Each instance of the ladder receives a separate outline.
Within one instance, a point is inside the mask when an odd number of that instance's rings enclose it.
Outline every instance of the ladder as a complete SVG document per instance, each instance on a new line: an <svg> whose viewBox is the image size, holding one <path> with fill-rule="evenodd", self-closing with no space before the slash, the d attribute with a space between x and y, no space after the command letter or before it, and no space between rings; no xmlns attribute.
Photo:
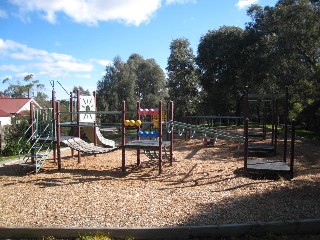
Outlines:
<svg viewBox="0 0 320 240"><path fill-rule="evenodd" d="M52 119L48 119L47 116L51 109L41 109L36 109L34 113L36 117L29 127L24 133L22 137L21 137L18 142L20 146L23 143L19 143L24 141L19 153L19 157L21 162L20 166L24 169L28 168L28 172L33 172L38 173L41 169L47 158L50 152L53 147L54 141L54 122ZM33 131L29 138L25 141L26 137L31 130L32 127L34 127ZM43 112L47 111L45 115L47 117L43 120L43 114L39 114L40 110ZM22 156L22 153L26 153Z"/></svg>

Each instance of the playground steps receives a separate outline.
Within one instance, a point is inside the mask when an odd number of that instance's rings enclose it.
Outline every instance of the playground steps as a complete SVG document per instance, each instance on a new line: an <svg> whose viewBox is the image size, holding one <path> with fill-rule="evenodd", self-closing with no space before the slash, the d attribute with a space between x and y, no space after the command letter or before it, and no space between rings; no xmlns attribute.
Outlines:
<svg viewBox="0 0 320 240"><path fill-rule="evenodd" d="M248 147L248 154L249 156L266 157L271 157L276 155L276 150L274 146L269 144L249 144Z"/></svg>
<svg viewBox="0 0 320 240"><path fill-rule="evenodd" d="M43 153L30 153L25 155L23 159L23 163L19 163L22 168L28 168L29 171L33 172L38 173L48 157L50 150L48 150ZM39 151L41 149L34 149ZM34 152L33 149L32 152Z"/></svg>

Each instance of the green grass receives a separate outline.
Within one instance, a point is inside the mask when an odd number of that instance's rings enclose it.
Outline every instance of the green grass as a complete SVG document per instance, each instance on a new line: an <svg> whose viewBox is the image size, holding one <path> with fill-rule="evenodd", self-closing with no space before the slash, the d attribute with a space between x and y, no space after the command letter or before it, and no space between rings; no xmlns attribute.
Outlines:
<svg viewBox="0 0 320 240"><path fill-rule="evenodd" d="M297 136L312 140L320 140L320 132L314 132L302 129L296 129L296 134Z"/></svg>
<svg viewBox="0 0 320 240"><path fill-rule="evenodd" d="M3 161L14 159L16 159L20 157L17 155L14 156L0 156L0 162Z"/></svg>

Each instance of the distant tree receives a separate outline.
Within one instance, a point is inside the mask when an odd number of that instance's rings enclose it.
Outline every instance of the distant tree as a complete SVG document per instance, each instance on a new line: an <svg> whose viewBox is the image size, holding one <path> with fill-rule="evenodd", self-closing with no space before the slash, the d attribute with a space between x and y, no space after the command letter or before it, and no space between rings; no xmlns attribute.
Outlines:
<svg viewBox="0 0 320 240"><path fill-rule="evenodd" d="M154 59L143 59L143 57L137 54L133 54L128 58L127 64L132 72L132 79L135 79L135 95L137 100L140 100L142 105L148 108L152 108L153 107L158 106L159 100L163 100L167 97L165 89L165 76L163 71L160 66L156 63Z"/></svg>
<svg viewBox="0 0 320 240"><path fill-rule="evenodd" d="M195 63L195 57L192 48L191 49L189 40L184 38L180 38L172 41L170 47L171 52L168 61L166 69L168 72L168 89L170 98L175 104L175 119L182 119L187 116L195 113L198 111L200 100L200 92L201 88L199 82L199 78L197 73L197 69Z"/></svg>
<svg viewBox="0 0 320 240"><path fill-rule="evenodd" d="M165 76L159 65L152 59L143 60L143 57L138 54L133 54L128 58L127 62L123 62L118 56L113 60L113 64L106 66L106 73L102 80L98 81L97 88L97 108L103 110L120 110L123 99L127 102L129 111L136 108L136 101L141 101L141 104L146 107L154 107L154 104L160 100L165 98Z"/></svg>
<svg viewBox="0 0 320 240"><path fill-rule="evenodd" d="M212 30L202 37L198 46L198 54L196 60L200 70L200 78L202 86L207 96L206 102L207 108L207 114L225 114L230 115L235 113L239 114L239 100L243 94L244 88L247 83L247 79L245 77L246 61L244 52L246 47L245 40L245 34L243 29L236 27L228 27L224 26L216 30Z"/></svg>
<svg viewBox="0 0 320 240"><path fill-rule="evenodd" d="M18 80L15 84L11 83L11 79L7 78L3 79L2 83L9 83L9 84L8 88L3 91L3 95L9 96L13 98L17 98L21 97L26 98L37 97L37 96L41 99L46 99L47 95L43 94L43 90L45 89L44 84L41 84L39 80L35 80L33 74L29 74L24 77L23 82L25 82L25 84L23 84Z"/></svg>
<svg viewBox="0 0 320 240"><path fill-rule="evenodd" d="M77 93L78 88L80 91L80 95L85 96L89 96L91 95L89 90L87 88L86 90L81 86L74 86L72 91L74 94L78 94Z"/></svg>
<svg viewBox="0 0 320 240"><path fill-rule="evenodd" d="M15 84L11 83L11 79L7 78L3 79L2 82L3 84L8 83L10 83L9 84L8 88L3 91L2 94L14 98L33 98L42 106L47 106L48 104L47 98L49 97L42 91L46 89L45 88L44 84L40 83L40 81L34 79L34 75L33 74L29 74L25 76L23 80L24 84L20 81L18 80Z"/></svg>

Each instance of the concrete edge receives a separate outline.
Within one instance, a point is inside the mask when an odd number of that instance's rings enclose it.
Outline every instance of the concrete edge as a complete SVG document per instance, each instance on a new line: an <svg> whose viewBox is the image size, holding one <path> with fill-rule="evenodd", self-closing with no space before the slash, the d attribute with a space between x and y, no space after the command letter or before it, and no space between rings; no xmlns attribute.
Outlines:
<svg viewBox="0 0 320 240"><path fill-rule="evenodd" d="M246 235L261 236L267 234L320 234L320 218L318 219L311 219L292 221L281 221L267 222L248 224L226 224L218 225L196 226L167 227L143 228L83 228L73 227L69 228L47 227L32 228L24 227L0 227L0 239L42 239L46 237L65 238L76 238L82 235L93 235L97 233L107 234L109 237L126 239L130 238L137 239L180 239L207 238L226 237Z"/></svg>

